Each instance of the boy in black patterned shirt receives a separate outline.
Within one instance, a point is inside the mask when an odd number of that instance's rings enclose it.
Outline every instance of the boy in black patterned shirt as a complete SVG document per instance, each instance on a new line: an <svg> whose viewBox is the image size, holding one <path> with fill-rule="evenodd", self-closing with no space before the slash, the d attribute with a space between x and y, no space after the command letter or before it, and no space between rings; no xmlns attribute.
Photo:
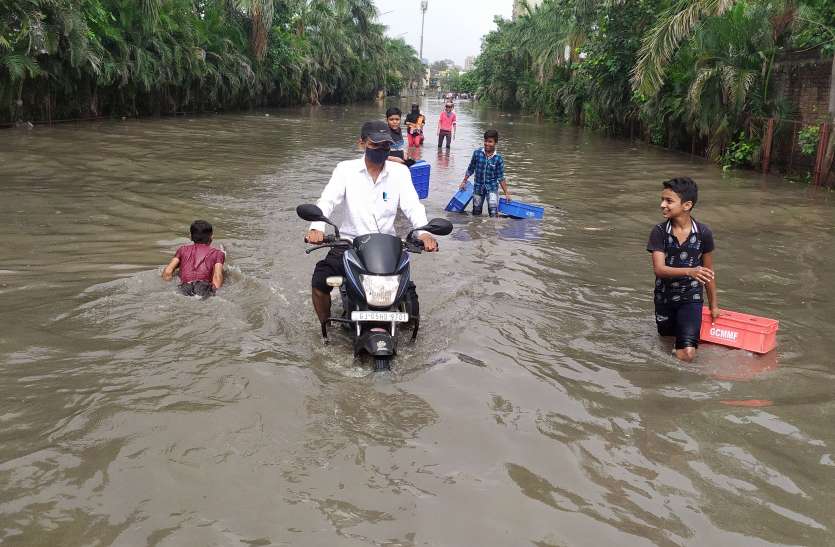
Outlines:
<svg viewBox="0 0 835 547"><path fill-rule="evenodd" d="M702 286L705 287L713 321L719 316L719 311L713 263L714 239L710 228L692 218L691 212L698 199L698 189L696 183L688 177L670 179L663 183L661 206L662 214L666 220L653 228L646 249L652 253L653 270L656 276L654 295L656 321L659 334L663 336L675 336L675 356L681 360L690 362L695 358L700 333L704 298Z"/></svg>

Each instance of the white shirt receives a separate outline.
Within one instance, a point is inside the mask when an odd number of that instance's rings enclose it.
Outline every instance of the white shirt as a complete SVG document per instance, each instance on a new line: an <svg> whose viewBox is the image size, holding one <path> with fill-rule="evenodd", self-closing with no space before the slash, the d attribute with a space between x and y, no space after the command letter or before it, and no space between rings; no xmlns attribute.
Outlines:
<svg viewBox="0 0 835 547"><path fill-rule="evenodd" d="M402 210L411 223L414 229L428 224L424 207L420 202L412 182L410 170L404 165L387 160L375 183L365 165L365 158L340 162L336 167L317 204L326 217L330 217L336 207L344 203L344 218L339 228L341 237L352 239L357 236L373 233L381 233L396 235L394 223L398 208ZM324 232L326 225L321 222L312 222L310 228Z"/></svg>

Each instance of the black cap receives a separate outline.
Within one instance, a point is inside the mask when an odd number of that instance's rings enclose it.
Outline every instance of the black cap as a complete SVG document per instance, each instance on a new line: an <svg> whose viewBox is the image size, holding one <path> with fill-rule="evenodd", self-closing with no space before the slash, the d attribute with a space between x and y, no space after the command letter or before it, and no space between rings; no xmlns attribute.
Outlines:
<svg viewBox="0 0 835 547"><path fill-rule="evenodd" d="M387 123L383 121L368 121L363 124L361 131L361 139L367 139L376 144L385 143L385 142L392 143L394 142L391 135L391 131Z"/></svg>

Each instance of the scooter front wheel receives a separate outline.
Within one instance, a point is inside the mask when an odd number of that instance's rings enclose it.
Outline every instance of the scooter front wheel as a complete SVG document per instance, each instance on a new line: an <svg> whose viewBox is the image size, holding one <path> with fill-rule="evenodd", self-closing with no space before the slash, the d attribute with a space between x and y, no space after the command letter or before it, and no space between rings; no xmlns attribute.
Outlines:
<svg viewBox="0 0 835 547"><path fill-rule="evenodd" d="M391 356L374 356L374 371L377 372L387 371L391 370L391 364L392 360Z"/></svg>

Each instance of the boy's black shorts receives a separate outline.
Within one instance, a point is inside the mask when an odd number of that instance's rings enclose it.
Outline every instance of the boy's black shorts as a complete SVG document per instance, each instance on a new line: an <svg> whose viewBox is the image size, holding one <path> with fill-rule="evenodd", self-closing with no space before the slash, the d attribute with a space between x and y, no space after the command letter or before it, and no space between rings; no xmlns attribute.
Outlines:
<svg viewBox="0 0 835 547"><path fill-rule="evenodd" d="M186 296L199 296L203 298L206 298L215 294L214 286L210 282L204 281L193 281L195 282L184 283L179 286L180 292Z"/></svg>
<svg viewBox="0 0 835 547"><path fill-rule="evenodd" d="M688 347L698 348L702 317L703 302L688 302L677 304L655 304L655 313L658 332L661 336L675 336L675 349L682 349Z"/></svg>
<svg viewBox="0 0 835 547"><path fill-rule="evenodd" d="M346 276L343 261L344 248L331 248L325 258L316 264L312 277L312 287L328 294L333 290L333 287L328 286L326 282L327 278L333 276Z"/></svg>

